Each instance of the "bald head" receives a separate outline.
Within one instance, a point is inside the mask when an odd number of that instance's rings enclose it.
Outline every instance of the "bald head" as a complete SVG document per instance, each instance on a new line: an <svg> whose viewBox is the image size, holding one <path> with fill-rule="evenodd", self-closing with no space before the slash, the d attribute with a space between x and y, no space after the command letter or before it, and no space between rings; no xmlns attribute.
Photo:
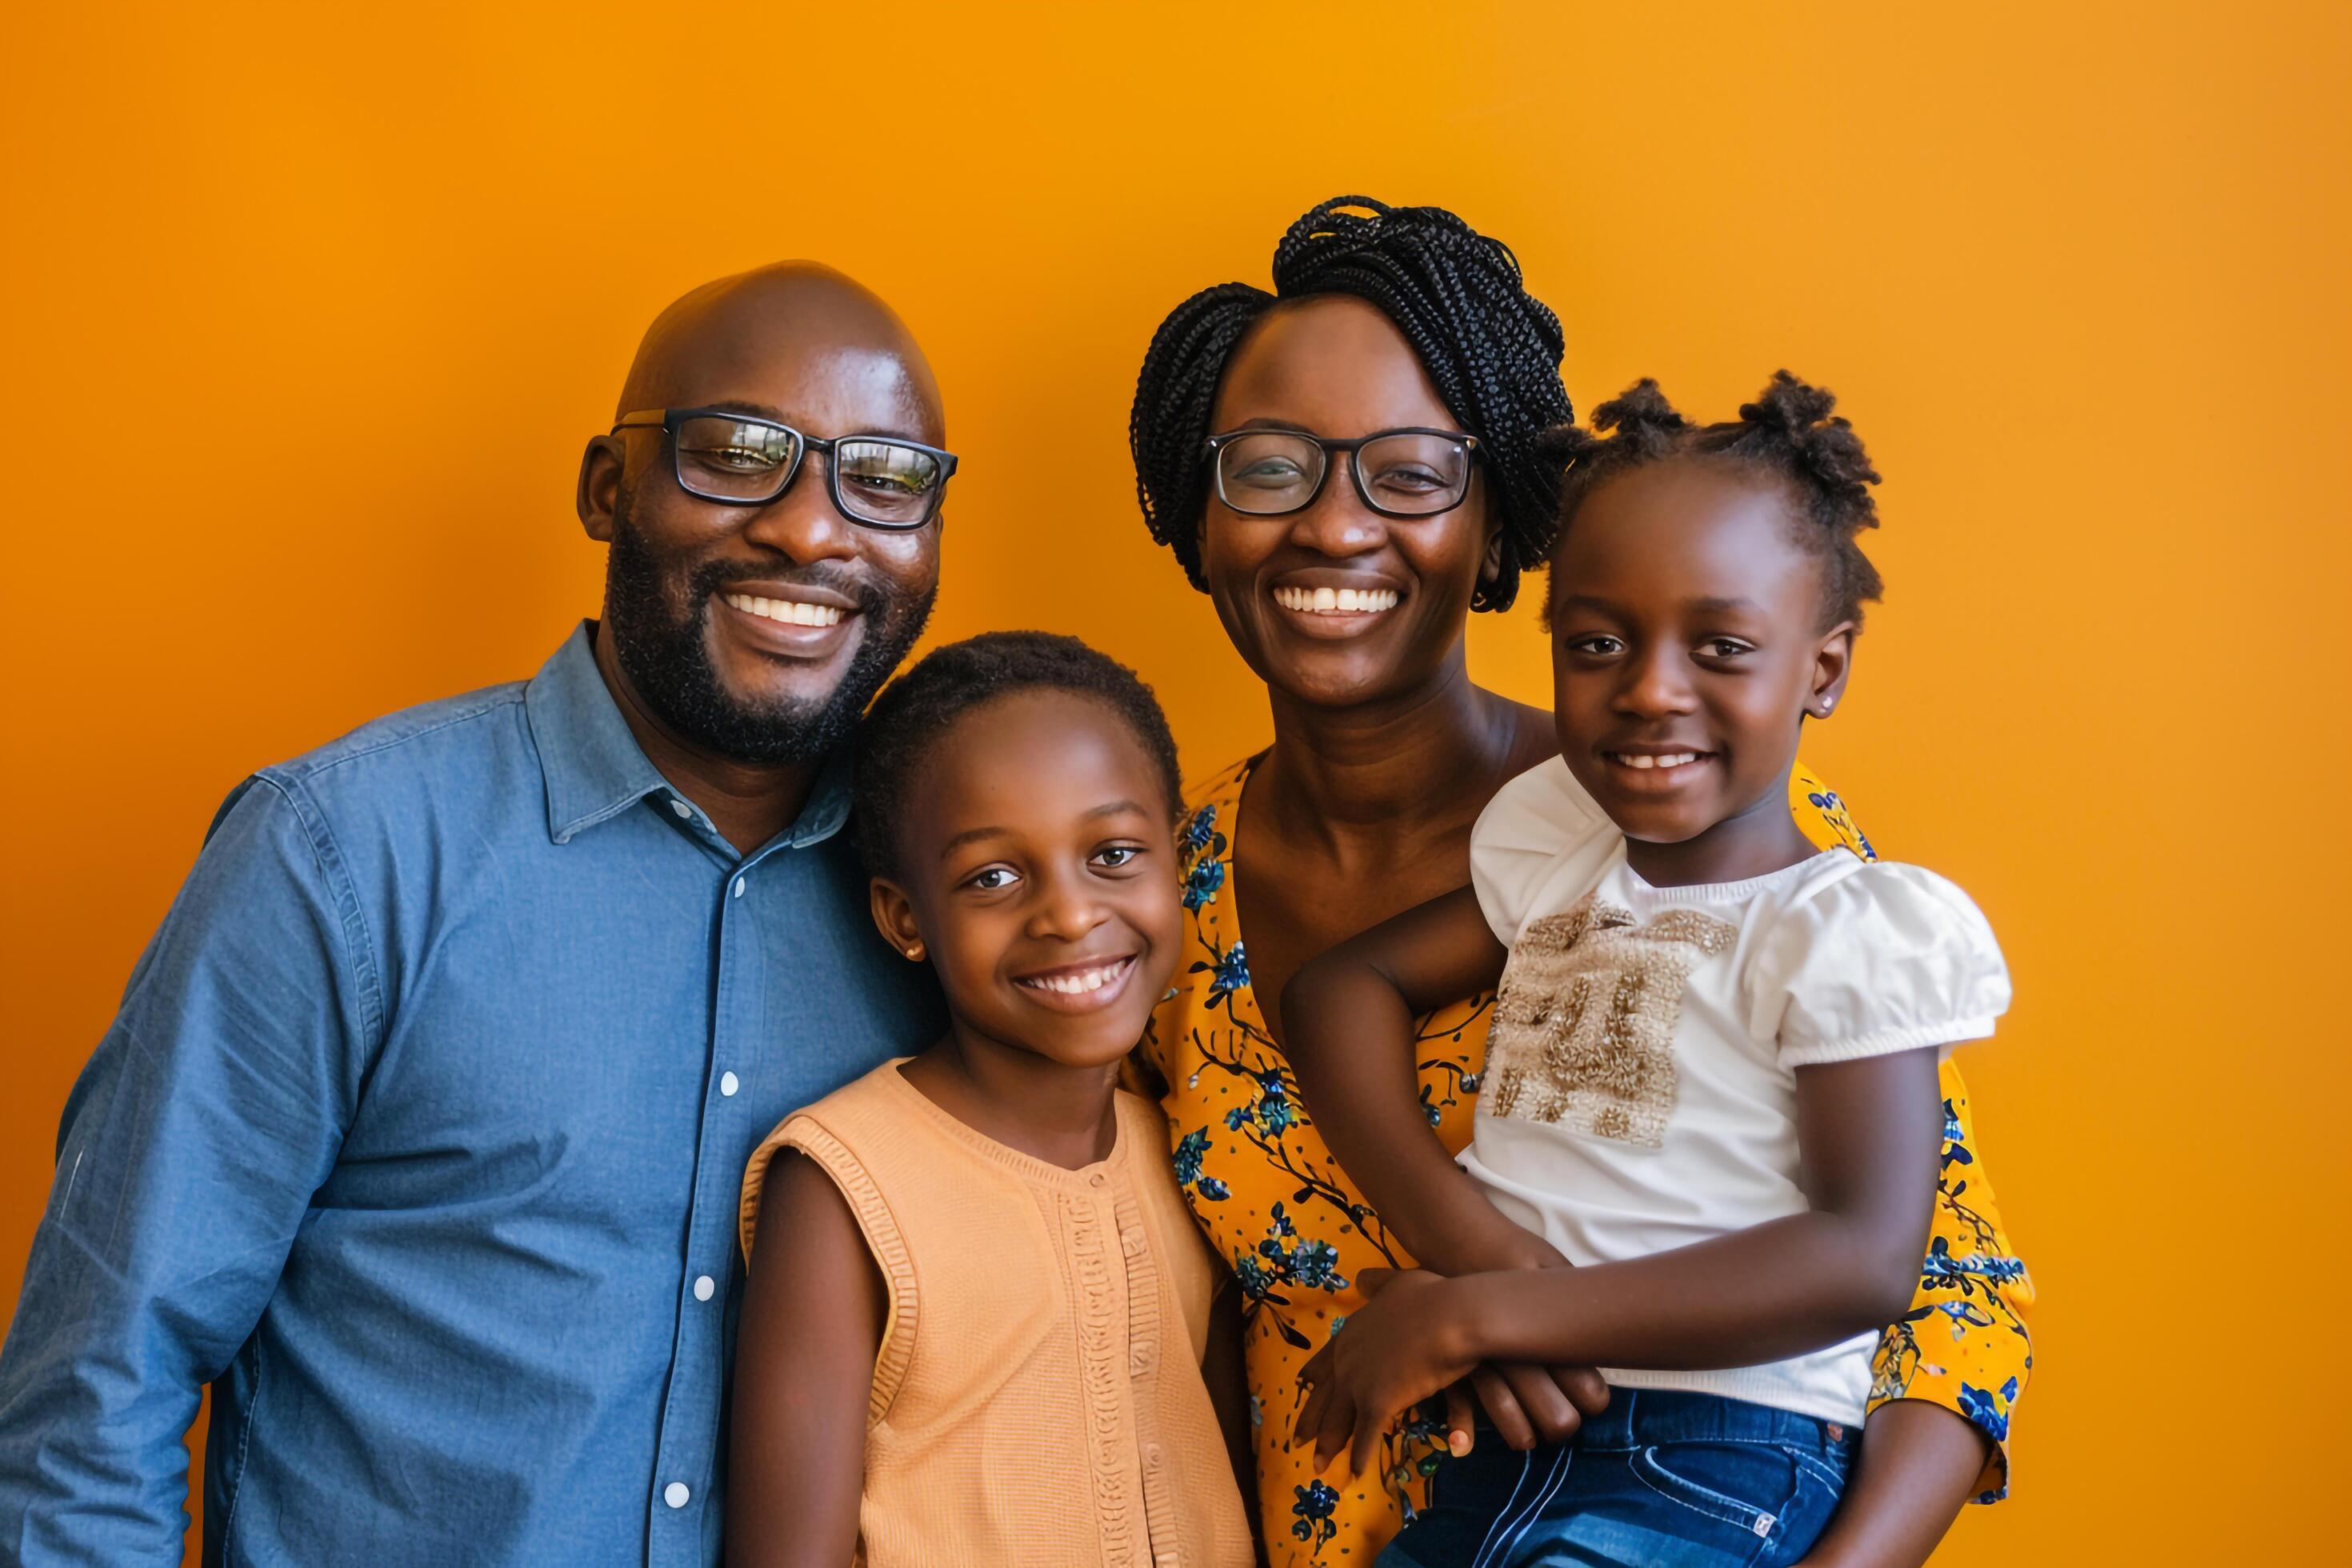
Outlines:
<svg viewBox="0 0 2352 1568"><path fill-rule="evenodd" d="M624 383L615 416L651 408L727 405L763 411L822 437L852 433L831 423L826 414L849 405L895 409L894 428L876 426L869 416L856 433L900 435L932 445L944 445L944 413L938 384L925 356L898 316L868 289L831 268L807 261L784 261L713 281L694 289L667 307L647 329Z"/></svg>

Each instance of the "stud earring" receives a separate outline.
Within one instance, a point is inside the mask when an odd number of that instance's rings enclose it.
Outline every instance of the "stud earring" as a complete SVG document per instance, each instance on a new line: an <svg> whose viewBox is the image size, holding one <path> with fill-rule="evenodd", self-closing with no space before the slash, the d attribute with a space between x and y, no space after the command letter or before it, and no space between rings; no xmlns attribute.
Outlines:
<svg viewBox="0 0 2352 1568"><path fill-rule="evenodd" d="M909 962L921 962L925 955L924 944L917 941L904 949L904 955Z"/></svg>

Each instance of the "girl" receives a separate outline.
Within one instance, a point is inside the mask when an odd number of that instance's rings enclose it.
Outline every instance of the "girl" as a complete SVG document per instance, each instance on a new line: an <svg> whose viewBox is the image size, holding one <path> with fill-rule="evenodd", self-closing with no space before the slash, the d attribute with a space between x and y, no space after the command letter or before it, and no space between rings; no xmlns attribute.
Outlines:
<svg viewBox="0 0 2352 1568"><path fill-rule="evenodd" d="M1595 415L1608 439L1562 430L1554 448L1570 465L1550 582L1558 755L1502 789L1472 833L1473 885L1375 928L1301 970L1282 1008L1300 1088L1339 1158L1383 1212L1503 1256L1527 1232L1568 1265L1456 1275L1390 1273L1306 1371L1312 1388L1296 1429L1321 1463L1345 1449L1360 1470L1392 1418L1496 1359L1601 1366L1613 1396L1571 1443L1523 1453L1465 1440L1382 1563L1791 1563L1805 1554L1837 1504L1870 1390L1871 1331L1906 1306L1937 1187L1938 1053L1990 1031L2010 999L2007 973L1989 927L1961 891L1927 871L1814 848L1792 818L1787 791L1802 720L1827 718L1845 689L1862 606L1880 586L1854 536L1875 521L1867 458L1826 394L1782 374L1736 422L1694 428L1646 381ZM1380 1156L1408 1090L1414 1014L1471 989L1498 987L1467 1181L1398 1190Z"/></svg>
<svg viewBox="0 0 2352 1568"><path fill-rule="evenodd" d="M935 650L877 700L861 738L856 807L877 927L911 961L933 964L951 1015L948 1036L784 1121L753 1155L743 1183L740 1232L751 1267L739 1342L727 1545L732 1563L1127 1565L1162 1563L1245 1568L1254 1554L1228 1446L1202 1373L1217 1272L1167 1173L1157 1110L1113 1084L1176 960L1179 911L1171 829L1180 797L1174 745L1151 693L1126 668L1067 637L1003 632ZM1218 1379L1238 1391L1237 1358Z"/></svg>

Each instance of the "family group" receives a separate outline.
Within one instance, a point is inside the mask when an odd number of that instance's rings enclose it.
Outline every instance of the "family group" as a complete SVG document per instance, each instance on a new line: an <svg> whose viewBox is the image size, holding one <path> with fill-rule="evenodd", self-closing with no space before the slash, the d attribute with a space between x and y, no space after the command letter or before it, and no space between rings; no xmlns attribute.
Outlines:
<svg viewBox="0 0 2352 1568"><path fill-rule="evenodd" d="M1964 1504L2006 1494L2011 1419L2030 1372L2030 1279L2003 1236L1951 1049L1991 1034L2011 987L1990 926L1952 882L1880 855L1799 751L1843 699L1877 574L1863 550L1879 474L1828 392L1781 371L1729 419L1687 418L1647 379L1577 421L1562 382L1563 331L1506 246L1445 210L1339 197L1305 213L1276 245L1271 288L1212 286L1171 311L1145 350L1129 429L1144 523L1215 612L1272 710L1272 743L1187 785L1167 719L1136 673L1069 637L1007 629L937 647L899 674L936 597L952 454L934 374L892 310L837 271L789 262L698 288L656 319L579 470L578 517L608 554L604 601L531 679L389 715L235 788L63 1110L54 1178L0 1363L0 1556L28 1564L179 1561L192 1426L208 1387L202 1532L206 1563L1088 1565L1922 1564ZM1538 594L1555 683L1548 710L1472 683L1465 626Z"/></svg>

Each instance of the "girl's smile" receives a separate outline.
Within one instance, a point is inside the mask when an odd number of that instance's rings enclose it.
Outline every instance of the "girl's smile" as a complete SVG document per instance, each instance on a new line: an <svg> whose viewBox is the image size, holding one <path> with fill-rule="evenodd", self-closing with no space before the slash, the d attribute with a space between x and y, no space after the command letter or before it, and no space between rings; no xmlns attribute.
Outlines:
<svg viewBox="0 0 2352 1568"><path fill-rule="evenodd" d="M1086 961L1013 976L1013 984L1030 993L1035 1003L1059 1012L1075 1013L1094 1011L1115 1005L1124 994L1137 969L1137 954L1130 952L1105 961Z"/></svg>

